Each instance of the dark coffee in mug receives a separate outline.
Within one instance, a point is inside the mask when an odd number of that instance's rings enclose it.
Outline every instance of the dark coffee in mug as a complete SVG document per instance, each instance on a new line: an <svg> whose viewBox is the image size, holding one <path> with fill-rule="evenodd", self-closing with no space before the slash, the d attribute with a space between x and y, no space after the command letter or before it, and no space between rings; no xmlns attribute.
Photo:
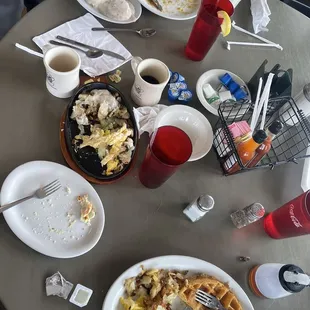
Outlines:
<svg viewBox="0 0 310 310"><path fill-rule="evenodd" d="M150 75L144 75L143 74L142 79L148 83L153 84L159 84L159 81L154 77Z"/></svg>

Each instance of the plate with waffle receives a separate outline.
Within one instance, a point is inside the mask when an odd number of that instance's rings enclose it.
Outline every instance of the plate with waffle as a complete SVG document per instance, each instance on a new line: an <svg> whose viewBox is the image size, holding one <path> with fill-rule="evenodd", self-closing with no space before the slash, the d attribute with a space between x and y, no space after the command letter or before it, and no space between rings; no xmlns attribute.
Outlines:
<svg viewBox="0 0 310 310"><path fill-rule="evenodd" d="M254 310L254 309L247 295L235 280L222 270L214 265L205 261L192 257L173 255L175 256L163 256L150 259L138 263L127 270L113 283L107 294L103 304L102 310L182 310L186 309L201 310L205 310L210 309L195 301L195 294L197 290L201 290L217 298L225 309L230 310Z"/></svg>

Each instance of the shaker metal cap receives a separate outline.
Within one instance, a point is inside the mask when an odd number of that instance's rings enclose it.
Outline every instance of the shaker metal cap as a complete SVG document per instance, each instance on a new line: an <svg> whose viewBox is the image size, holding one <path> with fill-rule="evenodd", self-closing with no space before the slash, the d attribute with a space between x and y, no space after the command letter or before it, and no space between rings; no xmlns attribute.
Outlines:
<svg viewBox="0 0 310 310"><path fill-rule="evenodd" d="M204 195L199 197L197 203L199 208L203 211L208 211L212 209L213 209L214 205L214 198L209 195Z"/></svg>

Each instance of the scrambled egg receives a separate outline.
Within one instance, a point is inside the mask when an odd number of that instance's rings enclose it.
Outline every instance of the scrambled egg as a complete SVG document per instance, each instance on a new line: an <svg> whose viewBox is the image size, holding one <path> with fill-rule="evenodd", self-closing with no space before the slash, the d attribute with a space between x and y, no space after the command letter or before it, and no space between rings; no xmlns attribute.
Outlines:
<svg viewBox="0 0 310 310"><path fill-rule="evenodd" d="M135 149L133 141L134 132L129 121L130 117L127 108L120 104L121 98L117 93L113 95L106 89L94 90L89 93L82 93L76 101L72 111L71 118L76 121L80 130L80 134L76 136L73 142L76 146L77 150L88 146L95 149L101 161L104 175L111 175L122 170L124 166L130 163L133 151ZM84 126L90 127L90 134L86 136Z"/></svg>
<svg viewBox="0 0 310 310"><path fill-rule="evenodd" d="M121 305L123 306L124 310L144 310L146 309L144 305L144 298L142 297L139 298L135 301L131 298L130 297L126 299L122 297L121 296L120 301Z"/></svg>
<svg viewBox="0 0 310 310"><path fill-rule="evenodd" d="M120 302L124 309L125 310L167 310L171 308L171 304L177 296L179 291L185 280L184 274L168 271L155 269L145 270L142 266L142 271L137 277L133 277L125 280L124 286L128 297L126 298L121 297Z"/></svg>
<svg viewBox="0 0 310 310"><path fill-rule="evenodd" d="M111 175L118 167L120 162L117 158L119 155L127 150L124 143L129 137L133 135L133 130L127 128L125 122L120 129L113 132L109 130L104 130L99 128L95 128L90 136L82 135L77 136L76 139L82 140L82 144L78 147L83 148L89 146L97 149L99 158L101 159L101 165L103 166L107 165L106 175Z"/></svg>
<svg viewBox="0 0 310 310"><path fill-rule="evenodd" d="M80 220L85 223L90 225L91 220L95 217L96 213L95 214L95 209L93 205L88 199L88 195L86 194L87 195L80 196L79 195L77 199L81 206L81 215Z"/></svg>

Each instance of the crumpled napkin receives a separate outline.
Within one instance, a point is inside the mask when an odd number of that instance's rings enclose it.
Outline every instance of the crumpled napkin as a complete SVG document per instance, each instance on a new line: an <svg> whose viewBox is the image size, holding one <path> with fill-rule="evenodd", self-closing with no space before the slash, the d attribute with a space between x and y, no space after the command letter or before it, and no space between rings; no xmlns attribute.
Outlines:
<svg viewBox="0 0 310 310"><path fill-rule="evenodd" d="M262 31L268 31L267 26L270 21L269 15L270 17L271 13L271 12L267 2L267 0L251 0L251 11L253 19L253 27L255 34Z"/></svg>
<svg viewBox="0 0 310 310"><path fill-rule="evenodd" d="M96 27L102 27L102 25L98 22L94 16L88 13L83 16L65 23L45 33L33 38L33 40L41 49L48 44L50 40L60 41L55 38L58 35L78 41L95 47L112 51L121 55L126 59L125 61L105 55L95 59L88 58L83 52L78 52L81 58L81 69L88 75L92 77L98 76L114 70L130 60L132 56L128 50L114 37L108 32L92 31L91 28Z"/></svg>
<svg viewBox="0 0 310 310"><path fill-rule="evenodd" d="M144 132L148 132L150 135L154 130L154 128L155 120L157 116L163 109L167 108L167 106L158 104L159 105L152 106L148 106L136 108L134 108L134 113L136 121L138 125L139 135L140 137Z"/></svg>

